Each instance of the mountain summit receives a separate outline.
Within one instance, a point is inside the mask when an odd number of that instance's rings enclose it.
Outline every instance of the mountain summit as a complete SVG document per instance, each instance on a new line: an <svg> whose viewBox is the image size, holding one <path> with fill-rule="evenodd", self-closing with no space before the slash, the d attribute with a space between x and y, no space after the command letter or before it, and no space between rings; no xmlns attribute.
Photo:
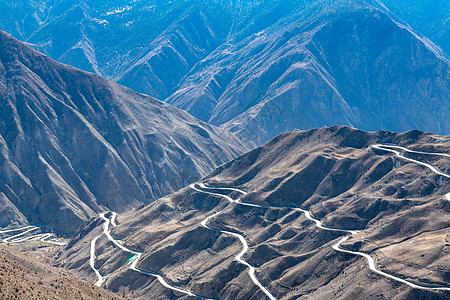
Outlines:
<svg viewBox="0 0 450 300"><path fill-rule="evenodd" d="M240 134L261 145L283 131L338 125L347 125L366 130L382 130L402 131L417 129L443 134L450 134L450 110L449 63L442 51L425 36L437 42L446 40L448 1L435 1L442 4L438 10L435 5L425 9L415 1L389 1L356 0L210 1L206 6L203 1L153 1L151 5L143 1L127 1L101 2L40 0L32 3L4 3L1 26L15 32L15 36L27 41L57 60L110 78L139 92L153 96L185 110L201 120ZM426 14L433 14L426 23ZM23 16L16 15L19 7Z"/></svg>
<svg viewBox="0 0 450 300"><path fill-rule="evenodd" d="M1 211L0 226L7 226L12 222L46 224L63 233L72 233L86 220L105 209L123 210L149 203L206 175L215 167L249 149L231 134L199 121L187 113L162 102L135 92L95 75L56 62L21 43L4 32L0 32L0 203Z"/></svg>
<svg viewBox="0 0 450 300"><path fill-rule="evenodd" d="M399 134L385 131L370 133L343 126L284 133L265 144L221 166L201 181L156 201L144 208L108 216L115 224L108 227L110 234L97 242L95 267L105 278L103 286L113 291L122 291L142 299L174 299L190 293L210 299L403 299L447 299L450 291L450 238L449 234L450 218L449 154L450 137L414 131ZM106 217L86 223L58 260L59 264L95 283L95 272L88 266L89 242L104 230ZM136 263L131 266L122 263L137 252ZM164 287L157 275L169 284Z"/></svg>

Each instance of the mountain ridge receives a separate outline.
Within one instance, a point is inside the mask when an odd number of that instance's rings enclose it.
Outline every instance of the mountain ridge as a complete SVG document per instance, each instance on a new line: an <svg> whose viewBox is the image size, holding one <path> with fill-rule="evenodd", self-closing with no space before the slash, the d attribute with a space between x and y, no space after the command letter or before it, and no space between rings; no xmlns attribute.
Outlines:
<svg viewBox="0 0 450 300"><path fill-rule="evenodd" d="M85 220L106 207L120 211L147 203L204 175L216 166L246 150L247 146L230 134L198 120L181 110L153 98L139 94L95 75L58 63L31 49L4 32L0 32L0 41L2 45L0 52L0 94L2 99L0 117L2 123L0 127L2 164L1 193L4 208L3 227L14 221L52 225L63 233L72 232Z"/></svg>
<svg viewBox="0 0 450 300"><path fill-rule="evenodd" d="M373 146L379 143L404 146L413 150L437 153L448 153L449 136L440 136L415 130L399 134L385 131L370 133L343 126L284 133L265 144L223 165L201 181L163 198L143 208L119 214L110 228L112 238L119 240L124 247L143 253L135 267L159 275L173 287L186 291L186 293L174 293L160 285L157 280L120 264L128 256L106 239L98 240L95 265L101 274L110 274L103 286L113 291L133 289L137 298L174 298L186 296L188 291L208 298L223 299L238 298L267 299L267 296L249 275L249 268L240 259L254 267L256 279L276 299L369 299L380 297L403 299L442 299L449 295L444 289L449 286L448 269L444 267L448 259L448 201L443 196L450 192L447 179L420 165ZM95 280L92 271L86 264L87 250L86 243L99 233L100 223L94 230L91 222L85 230L57 260L58 264L91 281ZM448 157L409 153L399 150L405 155L431 164L443 172L448 172ZM344 251L365 253L375 260L375 268L402 280L426 288L418 289L372 272L368 267L366 259ZM426 287L443 287L443 290L433 290ZM139 282L138 286L130 287L130 282Z"/></svg>
<svg viewBox="0 0 450 300"><path fill-rule="evenodd" d="M48 0L37 13L43 21L34 25L30 20L14 29L24 27L21 36L61 61L89 69L128 86L135 90L161 99L185 110L202 120L235 132L261 145L280 133L286 131L336 125L347 125L366 130L382 130L403 131L415 128L447 135L449 126L444 115L450 88L448 84L449 62L432 42L417 30L425 27L407 25L403 5L385 5L381 2L352 0L284 1L243 2L237 1L214 2L206 8L200 1L183 2L177 1L170 2L158 1L149 6L139 2L131 4L120 1L108 5L96 3L74 2L63 2L49 8L53 2ZM433 24L445 27L437 13ZM413 109L425 103L420 110L426 112L421 115ZM36 29L32 34L25 28L26 24ZM71 40L64 35L65 31L73 32ZM36 8L24 7L31 13Z"/></svg>

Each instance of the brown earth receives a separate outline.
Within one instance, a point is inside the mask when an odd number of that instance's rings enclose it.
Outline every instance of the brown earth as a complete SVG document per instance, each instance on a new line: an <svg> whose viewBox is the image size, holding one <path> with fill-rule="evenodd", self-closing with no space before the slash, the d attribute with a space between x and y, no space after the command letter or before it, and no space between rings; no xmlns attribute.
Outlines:
<svg viewBox="0 0 450 300"><path fill-rule="evenodd" d="M450 204L443 196L450 191L449 180L433 173L427 168L401 159L388 152L371 149L370 145L381 143L393 143L417 150L450 153L450 138L416 131L399 134L384 131L371 133L342 126L282 134L270 142L218 168L204 180L209 186L236 187L248 191L241 201L274 206L295 206L307 209L327 226L344 229L362 230L341 246L346 249L365 252L375 258L377 268L415 283L427 286L450 286L449 218ZM252 283L245 267L233 259L242 249L241 243L230 235L200 227L200 222L218 210L224 212L210 221L209 226L242 234L250 246L243 258L256 267L256 277L278 299L447 299L449 293L414 289L376 274L369 270L366 260L360 257L335 251L331 248L344 234L319 229L300 212L282 208L258 208L232 204L223 199L185 188L147 206L118 216L118 225L110 234L129 248L144 254L137 268L159 273L171 284L215 299L266 299L265 295ZM137 298L174 299L179 296L169 291L152 278L119 266L128 258L104 237L98 241L96 266L103 274L112 273L105 283L106 288L116 292L133 291ZM84 228L58 259L59 264L94 282L95 276L88 264L90 240L101 232L101 221L97 219ZM424 157L420 160L426 160L448 174L449 158ZM234 192L228 194L235 198L239 195Z"/></svg>
<svg viewBox="0 0 450 300"><path fill-rule="evenodd" d="M106 290L75 278L66 271L52 267L45 263L35 258L26 255L8 246L1 245L0 248L0 299L37 299L41 300L72 299L122 299L121 297Z"/></svg>

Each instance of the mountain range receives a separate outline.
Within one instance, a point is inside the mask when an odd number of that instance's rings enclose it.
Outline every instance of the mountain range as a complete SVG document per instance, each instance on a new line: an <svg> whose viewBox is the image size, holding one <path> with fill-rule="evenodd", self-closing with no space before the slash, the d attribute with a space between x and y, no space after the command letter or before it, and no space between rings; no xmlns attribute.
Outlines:
<svg viewBox="0 0 450 300"><path fill-rule="evenodd" d="M41 299L46 290L55 298L112 298L110 291L125 298L152 299L448 299L450 295L450 167L450 122L449 3L444 1L350 0L201 0L110 1L60 0L0 1L0 248L0 293ZM31 256L41 257L96 286L108 289L108 293L71 280L65 272L38 264ZM27 251L23 257L8 248Z"/></svg>
<svg viewBox="0 0 450 300"><path fill-rule="evenodd" d="M383 0L383 3L379 2L387 10L396 17L401 19L422 34L423 37L428 38L441 48L442 54L448 58L450 53L450 2L443 0L424 0L420 1L416 0L411 0L407 2L391 0Z"/></svg>
<svg viewBox="0 0 450 300"><path fill-rule="evenodd" d="M135 92L95 75L58 63L23 44L4 32L0 32L0 173L0 202L1 211L0 226L29 223L47 225L60 233L72 234L84 222L104 209L121 211L151 202L205 176L215 167L248 150L248 145L223 130L199 121L187 113L168 104Z"/></svg>
<svg viewBox="0 0 450 300"><path fill-rule="evenodd" d="M120 214L110 222L94 218L80 230L58 259L58 264L91 282L95 282L95 275L88 263L89 249L85 246L97 235L95 267L105 277L104 288L142 299L164 299L189 298L188 293L215 299L445 299L448 295L450 278L449 202L443 195L450 195L449 182L450 175L442 176L416 161L427 163L448 174L449 135L444 137L412 130L401 134L384 131L369 133L342 126L286 133L218 168L200 182L160 199L146 207ZM239 262L238 256L255 268L255 276L266 292L249 276L249 266ZM374 273L361 253L373 258L376 270L389 276ZM376 148L378 143L407 147L411 152L387 146ZM173 289L162 285L156 275L161 276ZM413 288L401 280L426 288ZM103 229L110 231L109 235L101 235ZM133 258L139 261L130 267ZM391 150L399 151L396 156Z"/></svg>
<svg viewBox="0 0 450 300"><path fill-rule="evenodd" d="M448 118L450 93L446 38L448 31L448 3L440 1L407 3L399 1L327 0L244 1L240 0L213 1L205 5L200 1L155 1L150 4L142 1L129 2L124 0L110 2L62 1L49 0L26 3L4 3L2 28L57 60L106 77L137 91L158 98L185 110L201 120L239 134L261 145L281 132L335 125L349 125L366 130L385 130L403 131L415 128L447 135L450 131Z"/></svg>

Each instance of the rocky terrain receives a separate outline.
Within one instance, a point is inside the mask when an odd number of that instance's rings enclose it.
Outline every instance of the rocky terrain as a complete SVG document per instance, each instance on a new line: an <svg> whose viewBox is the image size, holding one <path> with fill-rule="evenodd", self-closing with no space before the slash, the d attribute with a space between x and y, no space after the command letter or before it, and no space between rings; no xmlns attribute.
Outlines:
<svg viewBox="0 0 450 300"><path fill-rule="evenodd" d="M75 278L65 271L53 268L46 264L34 258L27 256L20 252L12 250L2 245L0 248L0 298L5 300L14 299L46 299L50 300L77 299L124 299L119 296L110 292Z"/></svg>
<svg viewBox="0 0 450 300"><path fill-rule="evenodd" d="M131 2L123 0L103 2L40 0L24 3L3 1L0 28L27 42L57 60L114 80L135 90L163 100L185 110L202 120L240 134L261 145L284 131L336 125L347 125L366 130L386 130L401 131L416 129L443 134L450 133L450 124L448 120L450 94L448 57L439 47L447 50L448 32L448 1L397 1L353 0L285 0L245 1L237 0L213 1L206 6L203 1L153 1L151 5L144 1Z"/></svg>
<svg viewBox="0 0 450 300"><path fill-rule="evenodd" d="M107 209L121 211L149 203L207 175L211 170L248 150L248 146L231 134L202 122L183 111L150 97L135 92L95 75L58 63L23 44L4 32L0 33L0 228L14 223L21 224L45 225L61 234L70 234L76 231L81 224L101 211Z"/></svg>
<svg viewBox="0 0 450 300"><path fill-rule="evenodd" d="M409 152L398 150L401 157L390 151L372 147L377 144L398 145L413 150L450 154L450 137L410 130L401 134L384 131L370 133L343 126L318 129L281 134L268 143L220 167L201 181L207 185L194 184L142 208L119 214L115 220L93 219L81 229L57 260L57 264L93 283L97 280L89 262L91 241L97 236L94 266L103 276L108 275L102 286L112 291L122 293L133 290L138 298L189 298L191 293L214 299L266 299L271 295L273 299L444 299L450 296L449 199L444 197L450 192L449 179L410 159L429 164L448 174L450 157ZM374 259L377 273L370 270L366 258L342 250L363 253ZM244 261L255 267L256 282L249 274L249 267L239 262L241 256ZM168 284L181 290L175 291L163 286L155 275L160 275ZM111 230L110 237L101 234L102 230ZM134 264L135 255L129 251L142 254ZM268 292L257 286L258 281ZM396 278L391 280L383 273Z"/></svg>
<svg viewBox="0 0 450 300"><path fill-rule="evenodd" d="M108 1L60 0L0 1L0 230L0 255L0 299L112 299L120 297L146 299L450 299L450 135L450 82L448 1L352 0L230 0L212 1L120 0ZM37 257L44 259L70 273L43 264Z"/></svg>

